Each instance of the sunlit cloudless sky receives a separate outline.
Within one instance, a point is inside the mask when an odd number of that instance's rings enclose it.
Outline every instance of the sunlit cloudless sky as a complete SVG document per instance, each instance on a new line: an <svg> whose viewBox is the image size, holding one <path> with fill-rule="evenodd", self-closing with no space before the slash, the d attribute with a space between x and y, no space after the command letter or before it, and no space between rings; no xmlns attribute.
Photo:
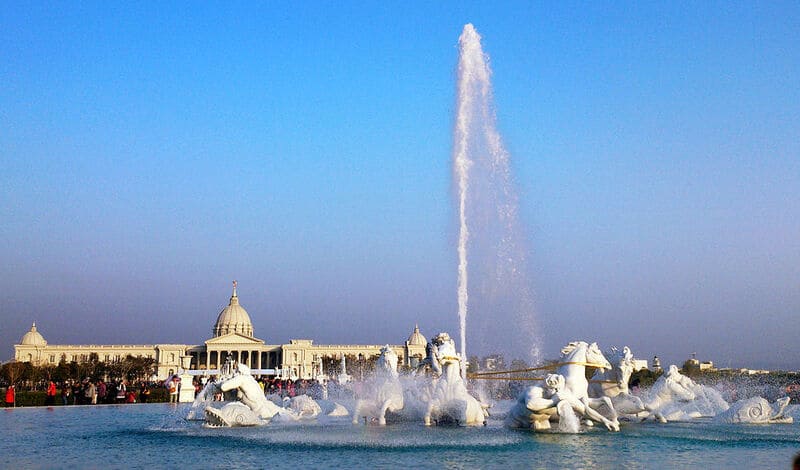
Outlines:
<svg viewBox="0 0 800 470"><path fill-rule="evenodd" d="M8 3L0 11L0 359L8 359L33 320L50 344L202 343L230 294L230 281L238 279L240 300L254 321L255 335L272 345L307 337L318 343L402 343L417 322L425 335L456 330L456 222L450 169L458 37L465 23L473 22L490 57L498 126L510 155L530 252L533 289L545 356L555 356L566 341L585 338L607 346L628 344L638 356L680 363L693 352L722 366L800 368L800 49L800 5L796 2L608 3L468 2L353 2L153 4Z"/></svg>

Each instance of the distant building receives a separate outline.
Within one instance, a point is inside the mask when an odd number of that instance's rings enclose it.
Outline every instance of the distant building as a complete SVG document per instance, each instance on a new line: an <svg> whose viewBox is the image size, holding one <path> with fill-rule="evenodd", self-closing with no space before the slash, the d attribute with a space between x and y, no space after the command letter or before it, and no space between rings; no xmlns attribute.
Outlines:
<svg viewBox="0 0 800 470"><path fill-rule="evenodd" d="M653 361L653 367L652 371L656 373L660 373L663 372L663 368L662 368L660 360L658 356L654 356Z"/></svg>
<svg viewBox="0 0 800 470"><path fill-rule="evenodd" d="M40 365L56 365L62 360L79 362L88 359L91 354L96 354L100 362L120 360L129 355L153 358L155 362L155 373L161 379L178 372L182 365L188 363L189 369L216 372L229 355L264 375L277 375L294 378L313 378L326 371L322 370L324 361L349 356L365 359L379 355L383 344L377 345L315 345L311 339L292 339L286 344L266 344L264 340L255 337L253 327L248 312L240 305L235 282L228 305L220 312L212 329L213 336L200 345L169 344L87 345L52 345L47 342L38 330L35 323L15 347L15 360ZM390 345L397 355L401 365L413 367L425 356L426 339L416 327L404 344Z"/></svg>
<svg viewBox="0 0 800 470"><path fill-rule="evenodd" d="M696 357L696 353L692 353L692 357L687 360L684 364L684 367L688 373L695 373L711 371L715 371L717 370L714 366L713 361L706 361L700 362Z"/></svg>

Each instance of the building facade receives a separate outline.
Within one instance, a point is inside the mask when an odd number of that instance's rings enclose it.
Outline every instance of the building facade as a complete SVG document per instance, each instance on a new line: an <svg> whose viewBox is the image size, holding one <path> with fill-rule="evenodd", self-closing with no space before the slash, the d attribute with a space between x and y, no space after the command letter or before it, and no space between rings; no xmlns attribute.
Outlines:
<svg viewBox="0 0 800 470"><path fill-rule="evenodd" d="M170 376L186 366L197 373L215 374L229 356L249 366L259 375L278 376L289 378L314 378L329 371L323 366L346 356L367 359L378 356L383 345L362 345L358 344L336 345L314 344L312 339L292 339L286 344L266 344L264 340L255 337L252 322L246 310L240 305L235 281L228 305L219 313L212 329L212 337L200 345L169 344L87 345L50 345L38 330L35 323L15 347L15 361L30 362L36 365L57 365L61 360L81 362L96 354L100 362L120 360L128 355L153 358L155 362L154 374L160 379ZM425 357L426 340L417 327L403 344L389 345L398 356L399 364L412 367Z"/></svg>

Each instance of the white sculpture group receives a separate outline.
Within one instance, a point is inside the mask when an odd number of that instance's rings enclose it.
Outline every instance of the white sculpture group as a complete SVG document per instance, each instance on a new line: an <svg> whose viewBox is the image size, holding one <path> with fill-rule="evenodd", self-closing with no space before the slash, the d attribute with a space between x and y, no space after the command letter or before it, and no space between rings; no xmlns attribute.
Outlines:
<svg viewBox="0 0 800 470"><path fill-rule="evenodd" d="M601 423L610 431L619 431L619 423L611 399L607 396L589 397L589 383L586 377L586 366L611 370L611 366L595 343L590 344L581 341L570 343L562 349L562 356L555 373L545 377L543 386L532 386L520 395L517 402L511 410L507 419L507 425L516 428L528 428L536 430L550 429L550 420L559 420L564 416L571 416L573 412L591 422ZM608 418L596 410L604 406L608 413Z"/></svg>
<svg viewBox="0 0 800 470"><path fill-rule="evenodd" d="M219 382L211 384L209 388L203 391L204 394L229 393L235 393L237 400L229 402L222 402L223 406L219 408L212 405L207 405L204 410L206 420L209 425L216 426L249 426L263 424L271 420L277 415L281 415L291 419L298 419L301 415L289 408L280 407L266 398L262 389L251 375L249 367L242 363L234 365L231 371L231 364L227 364L228 368L224 373Z"/></svg>
<svg viewBox="0 0 800 470"><path fill-rule="evenodd" d="M614 348L608 353L613 362L608 362L595 343L573 342L564 348L555 373L545 376L543 386L532 386L521 394L506 419L508 427L541 430L550 429L550 422L569 418L575 413L585 419L585 423L599 422L612 431L619 431L618 415L634 419L646 419L650 417L662 423L670 420L683 421L704 417L727 423L792 423L792 417L784 415L785 409L789 402L788 398L779 399L774 406L761 397L739 401L730 406L715 389L698 384L680 373L676 365L672 365L641 398L630 393L628 382L634 368L633 355L627 346L620 351ZM586 379L584 367L597 367L590 384Z"/></svg>
<svg viewBox="0 0 800 470"><path fill-rule="evenodd" d="M627 346L620 350L612 348L605 356L596 343L574 341L565 346L553 373L547 374L539 385L531 386L521 393L506 417L506 426L540 431L551 429L551 423L557 422L561 431L578 432L581 421L588 426L598 423L611 431L620 431L619 417L634 420L652 418L663 423L674 420L683 421L701 417L713 417L722 423L792 423L792 417L784 415L789 398L780 399L773 405L759 397L739 401L730 406L715 389L698 384L685 376L673 365L641 396L633 395L627 386L634 368L633 354ZM385 425L389 416L399 420L420 420L426 425L449 423L465 426L486 424L487 407L470 394L461 373L461 359L448 333L440 333L427 345L428 356L417 371L404 378L397 372L398 356L388 345L381 348L374 375L367 385L367 392L356 402L352 415L352 423L369 422ZM317 417L323 413L322 407L308 396L301 395L279 405L267 399L246 365L229 363L222 368L219 382L208 385L197 400L205 403L204 416L210 426L250 426L264 424L276 419L297 420ZM227 402L211 402L210 396L217 393L235 395L235 399ZM328 415L345 417L348 413L344 407L334 403ZM591 380L587 380L587 367L596 369Z"/></svg>
<svg viewBox="0 0 800 470"><path fill-rule="evenodd" d="M353 416L353 423L358 423L363 419L385 426L388 412L398 420L411 421L421 419L425 425L449 423L466 426L484 424L487 415L484 406L467 391L466 385L461 375L461 358L456 351L455 344L447 333L439 333L427 346L428 356L413 375L402 380L397 371L397 356L388 345L382 348L377 364L376 374L369 386L371 393L357 402ZM429 374L424 372L429 368Z"/></svg>

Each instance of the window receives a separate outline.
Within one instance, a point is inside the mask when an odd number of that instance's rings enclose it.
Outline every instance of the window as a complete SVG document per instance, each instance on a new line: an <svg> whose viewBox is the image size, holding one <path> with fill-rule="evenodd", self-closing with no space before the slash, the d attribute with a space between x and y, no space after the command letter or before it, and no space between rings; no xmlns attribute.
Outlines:
<svg viewBox="0 0 800 470"><path fill-rule="evenodd" d="M55 363L55 355L53 354L52 353L49 357L49 362L52 363L50 364Z"/></svg>

